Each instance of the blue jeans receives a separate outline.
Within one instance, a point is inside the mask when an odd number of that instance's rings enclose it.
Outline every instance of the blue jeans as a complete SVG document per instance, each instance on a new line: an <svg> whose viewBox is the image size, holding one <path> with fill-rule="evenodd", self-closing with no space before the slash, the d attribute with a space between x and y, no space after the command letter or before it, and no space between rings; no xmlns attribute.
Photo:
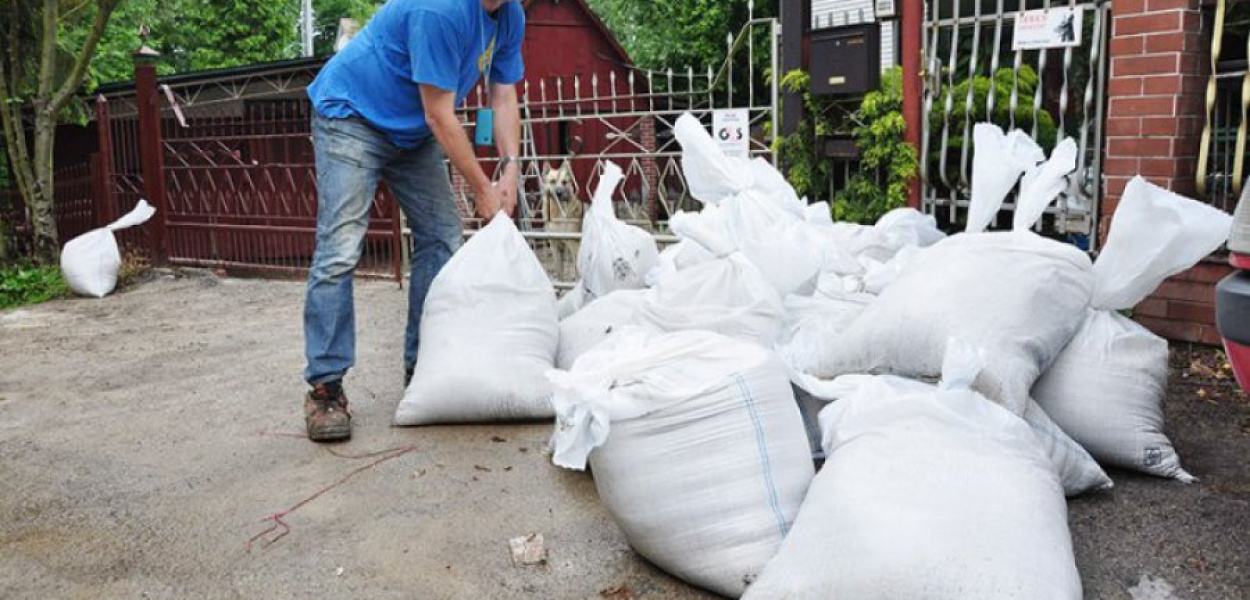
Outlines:
<svg viewBox="0 0 1250 600"><path fill-rule="evenodd" d="M431 282L462 241L462 223L453 196L443 150L432 136L415 149L399 148L361 119L327 119L316 115L313 120L313 143L315 152L318 198L316 246L308 281L304 320L307 367L303 377L312 385L341 379L355 363L355 328L352 277L361 254L378 183L385 181L406 217L414 236L415 246L409 288L409 302L404 354L405 365L411 367L416 362L421 314Z"/></svg>

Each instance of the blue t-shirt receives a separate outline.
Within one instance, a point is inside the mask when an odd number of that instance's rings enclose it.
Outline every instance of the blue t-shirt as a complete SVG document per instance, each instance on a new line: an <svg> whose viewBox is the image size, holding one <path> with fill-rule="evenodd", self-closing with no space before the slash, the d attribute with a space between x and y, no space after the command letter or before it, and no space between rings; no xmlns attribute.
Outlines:
<svg viewBox="0 0 1250 600"><path fill-rule="evenodd" d="M419 83L455 92L458 107L490 68L491 83L516 84L525 74L520 50L524 41L525 13L519 1L506 2L493 16L484 10L479 0L388 0L367 25L343 50L327 63L308 90L317 114L329 118L361 117L386 134L397 147L412 148L432 134L426 122Z"/></svg>

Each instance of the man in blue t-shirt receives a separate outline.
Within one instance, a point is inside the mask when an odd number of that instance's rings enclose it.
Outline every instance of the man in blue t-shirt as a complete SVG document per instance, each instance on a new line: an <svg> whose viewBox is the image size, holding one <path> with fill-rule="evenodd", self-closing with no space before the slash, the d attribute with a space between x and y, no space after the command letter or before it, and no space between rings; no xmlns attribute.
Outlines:
<svg viewBox="0 0 1250 600"><path fill-rule="evenodd" d="M307 291L304 319L307 366L304 377L313 388L304 399L308 437L322 442L350 437L350 417L341 381L356 357L352 275L359 259L378 182L385 181L404 212L415 239L404 355L407 383L416 360L421 312L431 281L461 243L462 227L444 161L448 159L473 188L476 215L486 220L502 210L512 214L516 207L520 126L516 84L523 76L522 48L525 24L524 7L512 0L389 0L350 44L329 61L308 90L315 109L313 129L318 195L317 241ZM494 137L500 157L500 180L496 185L478 163L472 145L454 111L482 78L486 81L494 116Z"/></svg>

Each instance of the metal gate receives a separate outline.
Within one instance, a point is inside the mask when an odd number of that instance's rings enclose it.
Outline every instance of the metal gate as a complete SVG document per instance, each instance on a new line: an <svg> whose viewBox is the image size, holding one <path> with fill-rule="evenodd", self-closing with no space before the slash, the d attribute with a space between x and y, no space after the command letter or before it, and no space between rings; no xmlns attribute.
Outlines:
<svg viewBox="0 0 1250 600"><path fill-rule="evenodd" d="M167 208L152 220L147 245L175 265L222 267L276 274L304 272L309 268L315 236L316 180L310 133L311 108L305 90L320 65L314 61L289 61L200 78L171 78L157 87L154 70L148 73L148 88L111 95L97 103L105 170L114 184L108 204L119 214L132 207L142 189L163 195L153 201ZM778 128L778 82L768 75L779 71L777 20L753 18L726 41L726 57L712 66L647 71L621 65L619 72L577 74L522 82L520 90L523 116L522 178L519 223L542 258L549 258L554 247L574 247L581 236L572 228L555 226L572 215L555 214L544 200L552 193L549 173L563 171L575 197L588 201L608 160L620 165L627 177L614 196L619 216L654 231L664 242L668 215L698 208L689 194L672 128L678 117L687 111L709 124L716 110L737 109L748 113L750 155L771 156L771 138ZM375 201L358 274L402 280L412 241L396 206L383 187ZM468 232L477 227L470 190L448 165ZM485 97L480 89L460 112L466 125ZM482 153L481 159L491 170L498 160ZM553 267L553 280L566 278ZM139 127L144 118L158 126ZM149 174L161 181L144 181Z"/></svg>
<svg viewBox="0 0 1250 600"><path fill-rule="evenodd" d="M1068 178L1068 186L1042 223L1047 232L1068 236L1087 248L1094 248L1101 193L1102 153L1110 3L1103 0L927 0L923 39L924 82L921 161L922 199L924 209L950 225L963 222L970 197L972 146L972 128L977 122L992 121L1007 130L1020 129L1030 134L1049 153L1060 139L1072 137L1079 147L1077 170ZM1061 7L1083 10L1080 46L1060 49L1012 50L1013 27L1024 11ZM1003 209L1014 210L1014 198L1009 198Z"/></svg>
<svg viewBox="0 0 1250 600"><path fill-rule="evenodd" d="M570 287L571 270L560 257L575 256L580 233L563 222L580 220L561 213L549 201L553 181L567 180L578 199L589 200L608 161L620 166L626 177L613 195L618 217L654 232L660 244L677 241L667 233L667 218L679 211L701 208L690 195L681 163L681 149L672 132L677 117L689 112L710 128L715 111L740 109L749 115L749 155L776 161L771 149L774 132L778 131L779 83L770 74L779 72L779 22L772 18L752 18L735 34L727 36L725 59L714 67L655 70L629 68L625 73L589 74L524 81L520 89L522 108L521 196L518 205L520 228L549 268L557 287ZM469 233L479 224L473 217L473 195L467 184L453 175L454 186ZM471 117L485 102L484 90L477 89L460 114L467 126L474 126ZM498 158L482 157L484 164L497 165ZM411 235L409 239L405 246L411 253Z"/></svg>

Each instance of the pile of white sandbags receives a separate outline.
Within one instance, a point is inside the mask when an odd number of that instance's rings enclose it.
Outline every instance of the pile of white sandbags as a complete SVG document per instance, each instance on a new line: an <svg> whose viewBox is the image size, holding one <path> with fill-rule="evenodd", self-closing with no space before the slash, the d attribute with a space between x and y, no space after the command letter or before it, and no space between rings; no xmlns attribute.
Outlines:
<svg viewBox="0 0 1250 600"><path fill-rule="evenodd" d="M1032 232L1075 168L1076 145L1064 139L1048 157L1026 134L978 124L968 229L947 238L931 217L908 208L890 212L872 225L834 223L827 205L806 206L771 164L725 157L697 119L687 114L675 127L691 192L704 206L670 219L679 243L656 254L651 239L614 219L610 202L621 171L608 164L585 225L580 281L558 325L550 283L512 223L500 217L466 244L432 286L422 327L423 343L415 379L395 419L402 424L554 417L553 463L567 469L591 469L601 499L635 551L680 579L733 598L1079 599L1081 592L1063 498L1112 486L1098 461L1189 481L1163 432L1159 404L1167 378L1167 344L1114 311L1137 304L1166 277L1191 265L1224 241L1231 223L1226 215L1134 180L1128 187L1101 259ZM1010 190L1018 188L1012 231L988 232Z"/></svg>

